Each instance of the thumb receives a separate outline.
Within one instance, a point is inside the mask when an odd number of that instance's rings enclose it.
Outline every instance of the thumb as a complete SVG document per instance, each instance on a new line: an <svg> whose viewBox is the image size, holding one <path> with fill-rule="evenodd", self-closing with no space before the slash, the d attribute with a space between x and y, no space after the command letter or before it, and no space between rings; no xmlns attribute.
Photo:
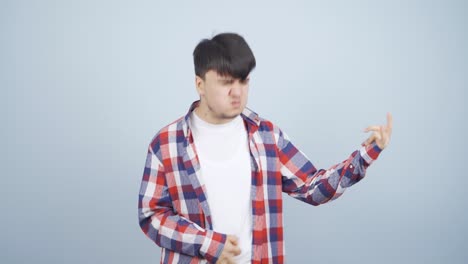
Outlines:
<svg viewBox="0 0 468 264"><path fill-rule="evenodd" d="M375 134L374 133L360 145L365 146L373 142L375 138Z"/></svg>
<svg viewBox="0 0 468 264"><path fill-rule="evenodd" d="M229 235L228 237L229 241L235 245L238 245L238 239L237 237L233 235Z"/></svg>

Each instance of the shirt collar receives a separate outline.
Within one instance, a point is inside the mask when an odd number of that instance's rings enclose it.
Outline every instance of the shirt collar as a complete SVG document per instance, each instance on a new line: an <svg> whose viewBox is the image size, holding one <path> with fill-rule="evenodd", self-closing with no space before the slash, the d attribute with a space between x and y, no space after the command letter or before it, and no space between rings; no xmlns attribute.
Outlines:
<svg viewBox="0 0 468 264"><path fill-rule="evenodd" d="M245 107L241 114L241 117L251 125L255 126L257 128L260 124L260 119L257 113L250 109L246 107ZM199 105L200 101L201 100L197 100L192 103L187 113L184 117L185 123L188 130L189 119L192 111ZM188 131L186 131L186 134L188 134Z"/></svg>

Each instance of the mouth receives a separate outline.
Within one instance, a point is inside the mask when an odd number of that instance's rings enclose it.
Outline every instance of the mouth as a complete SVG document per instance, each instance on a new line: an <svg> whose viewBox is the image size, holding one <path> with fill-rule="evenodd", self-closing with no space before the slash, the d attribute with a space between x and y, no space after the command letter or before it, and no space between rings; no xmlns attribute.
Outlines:
<svg viewBox="0 0 468 264"><path fill-rule="evenodd" d="M239 107L241 103L239 102L241 101L235 101L230 104L235 107Z"/></svg>

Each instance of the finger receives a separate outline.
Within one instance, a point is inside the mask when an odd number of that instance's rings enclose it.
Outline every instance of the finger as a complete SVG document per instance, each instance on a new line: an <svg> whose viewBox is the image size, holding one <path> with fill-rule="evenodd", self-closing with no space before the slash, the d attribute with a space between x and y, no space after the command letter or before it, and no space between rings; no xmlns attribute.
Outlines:
<svg viewBox="0 0 468 264"><path fill-rule="evenodd" d="M389 111L387 114L387 127L390 131L392 130L393 122L393 118L391 113Z"/></svg>
<svg viewBox="0 0 468 264"><path fill-rule="evenodd" d="M365 146L371 143L375 140L375 133L374 133L360 145Z"/></svg>
<svg viewBox="0 0 468 264"><path fill-rule="evenodd" d="M228 239L232 244L237 245L238 245L238 241L237 237L232 235L228 235Z"/></svg>
<svg viewBox="0 0 468 264"><path fill-rule="evenodd" d="M240 255L241 251L240 247L238 247L236 246L232 251L232 252L235 256Z"/></svg>
<svg viewBox="0 0 468 264"><path fill-rule="evenodd" d="M368 143L368 139L364 140L361 144L361 146L366 146Z"/></svg>
<svg viewBox="0 0 468 264"><path fill-rule="evenodd" d="M374 132L368 139L364 141L362 145L365 146L369 145L370 144L375 141L381 141L382 139L382 134L381 136L380 132Z"/></svg>
<svg viewBox="0 0 468 264"><path fill-rule="evenodd" d="M240 248L236 246L232 246L231 244L231 246L226 248L226 252L227 256L236 256L240 254L241 252Z"/></svg>
<svg viewBox="0 0 468 264"><path fill-rule="evenodd" d="M232 244L232 242L231 242L227 244L226 245L225 249L226 251L229 255L233 255L235 256L240 254L241 252L240 247L236 245Z"/></svg>
<svg viewBox="0 0 468 264"><path fill-rule="evenodd" d="M375 137L375 140L380 140L378 141L382 140L383 127L381 127L380 130L380 132L374 133Z"/></svg>
<svg viewBox="0 0 468 264"><path fill-rule="evenodd" d="M387 136L387 128L385 126L381 126L381 128L379 134L381 140L385 140Z"/></svg>
<svg viewBox="0 0 468 264"><path fill-rule="evenodd" d="M363 141L361 145L363 146L367 145L373 136L371 135L372 136Z"/></svg>
<svg viewBox="0 0 468 264"><path fill-rule="evenodd" d="M364 132L375 131L379 130L379 126L370 126L366 128L365 127Z"/></svg>
<svg viewBox="0 0 468 264"><path fill-rule="evenodd" d="M235 263L233 257L235 257L231 254L229 254L225 256L222 263L225 264L230 264Z"/></svg>
<svg viewBox="0 0 468 264"><path fill-rule="evenodd" d="M215 263L217 264L224 264L228 263L228 259L227 261L226 256L222 255L224 256L221 256L219 260L217 260L219 261Z"/></svg>

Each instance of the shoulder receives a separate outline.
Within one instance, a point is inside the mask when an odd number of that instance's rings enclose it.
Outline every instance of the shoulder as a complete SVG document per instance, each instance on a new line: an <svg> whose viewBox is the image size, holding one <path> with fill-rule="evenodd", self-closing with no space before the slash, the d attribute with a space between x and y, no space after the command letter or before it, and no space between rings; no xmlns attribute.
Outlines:
<svg viewBox="0 0 468 264"><path fill-rule="evenodd" d="M262 116L261 116L255 111L248 107L247 107L243 110L242 114L244 118L245 119L249 120L249 121L257 126L259 131L262 132L270 132L278 129L278 127L270 120Z"/></svg>
<svg viewBox="0 0 468 264"><path fill-rule="evenodd" d="M185 120L183 115L177 119L166 125L159 130L152 138L149 145L149 149L158 156L160 156L161 149L167 147L172 143L176 143L180 141L180 140L184 138L184 132Z"/></svg>
<svg viewBox="0 0 468 264"><path fill-rule="evenodd" d="M258 126L258 131L259 135L264 139L262 140L270 139L270 143L275 143L277 146L285 135L279 126L274 122L269 119L263 117L256 114L255 118Z"/></svg>

